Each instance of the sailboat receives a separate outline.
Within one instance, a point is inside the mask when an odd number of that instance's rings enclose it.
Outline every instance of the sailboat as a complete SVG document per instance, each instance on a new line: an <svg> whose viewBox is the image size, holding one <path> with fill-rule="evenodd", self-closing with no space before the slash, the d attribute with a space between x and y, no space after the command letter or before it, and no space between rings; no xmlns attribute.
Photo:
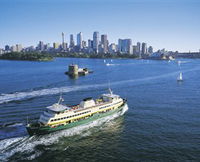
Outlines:
<svg viewBox="0 0 200 162"><path fill-rule="evenodd" d="M180 82L184 81L183 80L182 73L181 71L178 77L177 76L177 81Z"/></svg>

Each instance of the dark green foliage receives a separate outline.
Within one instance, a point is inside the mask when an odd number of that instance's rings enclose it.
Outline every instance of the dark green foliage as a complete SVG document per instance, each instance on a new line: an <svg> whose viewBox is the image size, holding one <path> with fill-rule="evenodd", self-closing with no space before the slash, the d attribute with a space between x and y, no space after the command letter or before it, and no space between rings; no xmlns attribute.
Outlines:
<svg viewBox="0 0 200 162"><path fill-rule="evenodd" d="M54 53L53 56L56 57L68 57L83 58L137 58L137 56L136 55L124 54L116 53L118 54L108 54L110 53L106 54L102 53L97 54L93 53L90 54L86 53Z"/></svg>
<svg viewBox="0 0 200 162"><path fill-rule="evenodd" d="M7 53L0 56L0 59L15 60L21 60L36 61L49 61L53 59L53 56L49 54L36 52L9 52L11 53Z"/></svg>

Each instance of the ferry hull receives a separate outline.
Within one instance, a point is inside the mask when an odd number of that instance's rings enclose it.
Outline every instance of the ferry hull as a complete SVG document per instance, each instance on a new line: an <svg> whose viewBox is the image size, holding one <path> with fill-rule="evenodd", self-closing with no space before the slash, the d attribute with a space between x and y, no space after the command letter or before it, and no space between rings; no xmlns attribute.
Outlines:
<svg viewBox="0 0 200 162"><path fill-rule="evenodd" d="M123 110L124 106L126 106L126 102L124 102L123 105L122 105L118 108L104 113L100 113L94 114L86 119L70 123L71 124L61 125L56 127L44 126L36 127L28 126L26 127L29 134L29 135L33 136L31 135L41 135L46 134L57 131L65 129L67 129L81 125L89 123L100 118L101 118L114 114Z"/></svg>

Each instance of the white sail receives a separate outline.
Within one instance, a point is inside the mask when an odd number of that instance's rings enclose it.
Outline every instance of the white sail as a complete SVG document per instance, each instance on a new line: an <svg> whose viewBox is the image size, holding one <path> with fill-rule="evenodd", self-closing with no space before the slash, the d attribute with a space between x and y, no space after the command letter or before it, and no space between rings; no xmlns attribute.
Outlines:
<svg viewBox="0 0 200 162"><path fill-rule="evenodd" d="M181 71L177 79L178 81L182 81L183 79Z"/></svg>

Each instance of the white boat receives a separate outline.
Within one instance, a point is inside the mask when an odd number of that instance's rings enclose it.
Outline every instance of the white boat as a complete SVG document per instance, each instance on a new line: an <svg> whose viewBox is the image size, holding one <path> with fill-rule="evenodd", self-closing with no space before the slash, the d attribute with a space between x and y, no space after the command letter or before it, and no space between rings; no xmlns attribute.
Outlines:
<svg viewBox="0 0 200 162"><path fill-rule="evenodd" d="M121 98L119 95L113 94L113 93L109 87L109 93L107 94L102 94L100 98L94 99L90 98L86 98L81 101L80 104L70 106L62 103L64 100L61 95L58 102L52 105L47 107L43 113L41 115L38 121L34 123L29 123L26 128L27 128L28 133L31 135L40 135L49 133L78 126L79 125L87 124L96 120L100 118L106 117L113 114L120 112L122 112L124 107L127 106L126 99Z"/></svg>
<svg viewBox="0 0 200 162"><path fill-rule="evenodd" d="M104 60L104 63L106 63L106 60Z"/></svg>
<svg viewBox="0 0 200 162"><path fill-rule="evenodd" d="M178 77L177 78L178 83L179 82L183 81L182 73L181 71Z"/></svg>

